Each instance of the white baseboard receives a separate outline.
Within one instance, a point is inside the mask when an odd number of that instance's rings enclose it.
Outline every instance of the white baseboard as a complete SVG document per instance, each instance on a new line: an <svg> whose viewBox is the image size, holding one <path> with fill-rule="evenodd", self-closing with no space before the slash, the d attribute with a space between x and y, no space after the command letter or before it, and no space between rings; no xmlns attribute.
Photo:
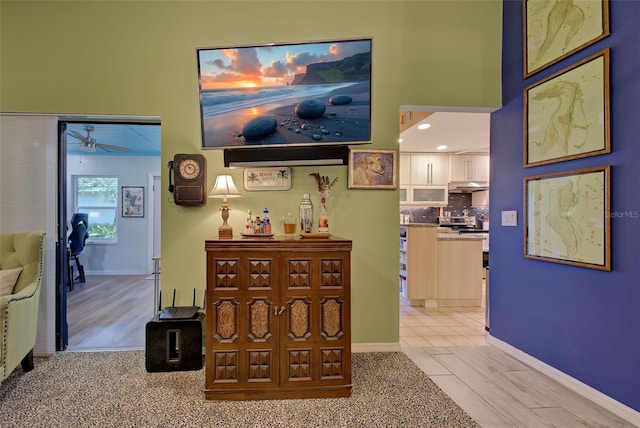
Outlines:
<svg viewBox="0 0 640 428"><path fill-rule="evenodd" d="M107 276L112 275L149 275L149 273L146 269L144 270L122 270L100 271L91 271L85 270L85 275Z"/></svg>
<svg viewBox="0 0 640 428"><path fill-rule="evenodd" d="M400 342L394 343L352 343L351 348L353 353L376 352L401 352Z"/></svg>
<svg viewBox="0 0 640 428"><path fill-rule="evenodd" d="M507 343L492 336L487 336L487 342L492 345L540 372L559 382L559 383L580 395L631 423L640 427L640 412L629 407L608 396L586 384L518 349Z"/></svg>

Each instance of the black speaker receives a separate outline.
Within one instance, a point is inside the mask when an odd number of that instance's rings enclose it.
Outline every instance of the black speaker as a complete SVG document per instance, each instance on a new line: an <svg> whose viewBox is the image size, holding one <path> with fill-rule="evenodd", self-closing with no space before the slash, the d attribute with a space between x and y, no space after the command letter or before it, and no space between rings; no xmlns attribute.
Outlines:
<svg viewBox="0 0 640 428"><path fill-rule="evenodd" d="M202 328L204 315L200 313L196 318L188 319L160 320L156 314L146 325L145 344L146 370L152 372L199 370L203 367L202 346Z"/></svg>

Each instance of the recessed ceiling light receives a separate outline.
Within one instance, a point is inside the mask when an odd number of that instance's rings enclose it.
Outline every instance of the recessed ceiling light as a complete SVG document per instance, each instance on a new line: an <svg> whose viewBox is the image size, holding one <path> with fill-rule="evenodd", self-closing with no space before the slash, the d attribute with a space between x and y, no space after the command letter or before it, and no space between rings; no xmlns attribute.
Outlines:
<svg viewBox="0 0 640 428"><path fill-rule="evenodd" d="M422 130L427 129L431 127L431 125L427 123L423 124L419 124L417 128L420 130Z"/></svg>
<svg viewBox="0 0 640 428"><path fill-rule="evenodd" d="M440 145L435 148L438 150L445 150L449 147L445 145Z"/></svg>
<svg viewBox="0 0 640 428"><path fill-rule="evenodd" d="M400 137L398 140L398 143L402 143L403 141L402 137L401 139Z"/></svg>

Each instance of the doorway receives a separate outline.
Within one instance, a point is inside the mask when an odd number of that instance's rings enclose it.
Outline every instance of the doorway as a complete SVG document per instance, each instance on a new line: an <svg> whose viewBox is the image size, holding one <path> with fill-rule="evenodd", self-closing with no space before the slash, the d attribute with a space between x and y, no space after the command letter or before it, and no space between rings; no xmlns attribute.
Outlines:
<svg viewBox="0 0 640 428"><path fill-rule="evenodd" d="M137 302L129 306L126 302L135 298L134 288L150 288L137 282L138 276L143 281L151 271L151 259L160 244L160 214L158 196L153 190L160 178L160 118L93 117L58 117L59 210L58 233L62 237L57 256L57 269L60 279L56 292L56 351L68 349L70 333L82 331L95 336L97 331L106 329L104 325L95 325L96 331L91 332L97 310L107 305L109 300L125 297L118 307L128 308L133 318L140 309ZM79 258L85 274L85 283L78 282L77 270L71 272L65 238L70 228L66 222L76 213L87 213L89 236ZM80 313L86 314L69 320L69 303L87 305ZM100 348L117 349L121 345L111 336L103 334L104 342ZM90 287L96 290L101 287L108 287L102 298L97 292L86 293ZM116 291L115 284L129 284L130 290ZM119 315L111 323L116 331L119 320L130 315ZM136 201L125 195L137 195ZM148 301L148 307L150 316L152 302ZM80 299L80 294L86 294L86 298ZM151 288L153 281L147 281ZM71 301L72 293L77 293Z"/></svg>
<svg viewBox="0 0 640 428"><path fill-rule="evenodd" d="M488 198L484 204L469 191L459 191L452 183L472 182L488 187L489 177L490 114L493 109L461 108L445 108L422 106L401 106L399 114L399 157L400 223L424 223L439 224L439 218L448 212L452 216L474 218L474 224L481 228L481 219L488 218ZM426 279L420 276L420 260L409 256L407 248L414 248L417 252L434 251L437 246L427 251L422 243L407 245L412 236L409 229L408 236L401 236L400 263L400 347L443 346L469 346L486 344L485 318L485 300L481 297L479 306L439 307L433 292L420 287ZM483 282L479 279L479 290L484 290ZM415 278L409 282L412 270ZM420 280L415 281L416 271ZM460 295L459 302L467 295Z"/></svg>

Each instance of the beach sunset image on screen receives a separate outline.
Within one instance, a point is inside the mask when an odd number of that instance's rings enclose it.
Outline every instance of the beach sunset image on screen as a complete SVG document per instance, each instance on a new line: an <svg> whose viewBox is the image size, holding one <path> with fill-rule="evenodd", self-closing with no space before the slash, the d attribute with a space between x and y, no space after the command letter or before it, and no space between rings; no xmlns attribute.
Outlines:
<svg viewBox="0 0 640 428"><path fill-rule="evenodd" d="M338 41L276 44L254 46L198 49L197 53L202 139L202 147L219 149L258 146L292 146L371 143L371 63L372 39Z"/></svg>

